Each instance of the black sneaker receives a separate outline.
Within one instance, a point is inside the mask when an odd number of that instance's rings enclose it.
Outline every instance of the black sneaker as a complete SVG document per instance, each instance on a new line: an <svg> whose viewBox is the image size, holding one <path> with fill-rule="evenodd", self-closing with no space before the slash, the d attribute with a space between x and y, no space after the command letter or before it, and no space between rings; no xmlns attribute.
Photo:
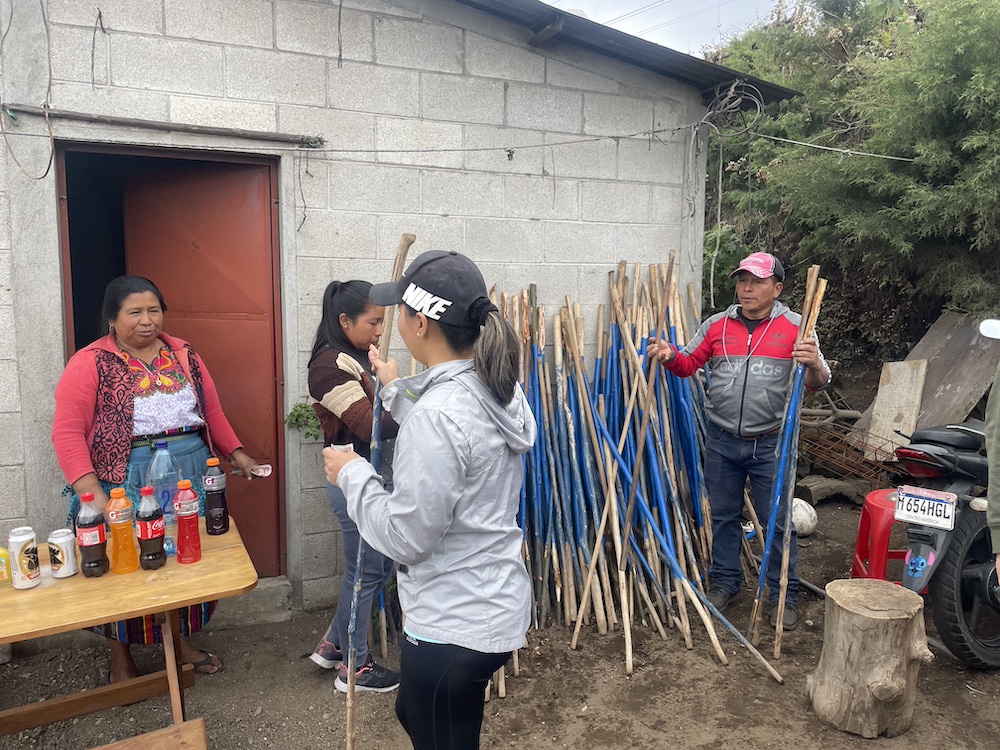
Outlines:
<svg viewBox="0 0 1000 750"><path fill-rule="evenodd" d="M791 631L796 628L798 619L796 608L796 604L786 602L782 618L782 627L783 631ZM778 604L774 603L770 612L769 620L772 628L776 629L777 625Z"/></svg>
<svg viewBox="0 0 1000 750"><path fill-rule="evenodd" d="M399 685L400 675L376 663L369 653L366 663L356 670L355 687L356 692L374 692L385 693L396 689ZM348 676L346 662L342 662L339 667L338 675L335 681L335 688L342 693L348 693Z"/></svg>
<svg viewBox="0 0 1000 750"><path fill-rule="evenodd" d="M721 612L737 597L737 593L732 593L719 587L713 587L707 592L706 597L710 603L714 606Z"/></svg>
<svg viewBox="0 0 1000 750"><path fill-rule="evenodd" d="M325 669L332 669L340 666L343 660L341 650L324 638L317 646L313 653L309 657L314 663Z"/></svg>

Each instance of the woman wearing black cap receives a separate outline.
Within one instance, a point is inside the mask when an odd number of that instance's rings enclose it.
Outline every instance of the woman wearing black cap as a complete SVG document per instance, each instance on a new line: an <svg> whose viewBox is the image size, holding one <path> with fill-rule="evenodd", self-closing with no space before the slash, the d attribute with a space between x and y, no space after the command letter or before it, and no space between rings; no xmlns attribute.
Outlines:
<svg viewBox="0 0 1000 750"><path fill-rule="evenodd" d="M401 647L401 682L395 711L416 750L466 750L478 748L483 712L483 693L488 679L523 642L529 624L530 582L520 554L521 532L515 520L522 478L521 457L535 441L536 423L517 381L520 341L488 298L484 279L473 261L457 253L427 252L417 258L398 282L373 286L369 296L375 305L400 304L399 331L412 356L428 368L417 376L399 380L395 362L369 356L383 386L381 399L399 425L394 464L394 491L384 490L373 467L356 454L324 450L326 474L347 495L348 511L369 544L398 563L398 591L406 618L405 639Z"/></svg>

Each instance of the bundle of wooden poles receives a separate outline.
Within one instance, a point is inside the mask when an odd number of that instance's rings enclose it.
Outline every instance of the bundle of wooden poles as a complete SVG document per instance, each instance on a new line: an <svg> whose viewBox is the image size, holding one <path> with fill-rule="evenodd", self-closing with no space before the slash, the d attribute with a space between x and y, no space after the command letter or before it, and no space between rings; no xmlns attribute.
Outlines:
<svg viewBox="0 0 1000 750"><path fill-rule="evenodd" d="M553 623L575 627L571 647L576 649L583 625L594 626L601 635L621 627L625 637L625 672L632 674L632 624L653 628L665 640L673 629L690 650L699 639L699 621L720 663L729 663L715 630L721 624L781 683L782 678L747 639L705 597L711 546L711 524L702 468L704 440L703 384L700 378L680 379L646 359L650 336L683 346L694 300L682 304L671 262L644 268L636 265L630 279L625 261L609 274L609 303L598 308L596 353L591 362L584 355L585 324L579 302L567 298L562 308L550 313L537 303L535 286L516 294L501 294L497 304L523 340L521 382L539 425L539 439L523 461L524 479L519 520L524 535L523 554L532 582L533 625L540 630Z"/></svg>

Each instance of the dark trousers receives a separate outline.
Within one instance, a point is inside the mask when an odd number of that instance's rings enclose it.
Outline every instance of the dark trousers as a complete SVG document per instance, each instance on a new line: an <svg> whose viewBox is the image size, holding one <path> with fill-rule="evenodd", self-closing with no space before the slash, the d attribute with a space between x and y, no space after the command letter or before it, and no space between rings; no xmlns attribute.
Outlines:
<svg viewBox="0 0 1000 750"><path fill-rule="evenodd" d="M777 456L778 436L767 436L752 440L743 440L709 422L706 432L705 477L710 498L713 537L711 578L714 585L734 594L741 588L742 570L740 562L742 531L740 524L744 505L745 481L750 480L752 500L765 535L767 529ZM778 510L776 530L767 571L767 583L770 590L769 600L776 603L779 593L783 529L786 504L783 500ZM792 526L786 603L794 604L798 599L799 581L795 571L798 553L796 532Z"/></svg>
<svg viewBox="0 0 1000 750"><path fill-rule="evenodd" d="M509 660L510 652L497 654L479 652L453 645L429 643L406 636L401 645L401 680L396 703L396 713L415 750L478 750L480 746L480 731L483 717L485 687L492 674Z"/></svg>

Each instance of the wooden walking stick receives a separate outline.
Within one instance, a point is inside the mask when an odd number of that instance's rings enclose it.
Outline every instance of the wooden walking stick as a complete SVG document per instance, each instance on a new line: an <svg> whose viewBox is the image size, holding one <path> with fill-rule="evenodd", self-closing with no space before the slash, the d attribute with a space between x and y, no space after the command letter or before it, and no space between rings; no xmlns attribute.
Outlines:
<svg viewBox="0 0 1000 750"><path fill-rule="evenodd" d="M357 615L360 602L363 581L362 570L364 561L365 541L360 537L356 562L354 586L352 591L351 610L348 632L347 696L346 701L346 750L355 750L355 707L357 643ZM379 395L380 387L376 378L375 396L373 407L373 423L371 449L372 464L377 468L381 454L381 429L382 409ZM405 267L406 257L410 247L416 240L415 234L402 234L397 250L391 279L394 283L401 278ZM394 320L395 306L388 306L383 317L383 329L379 347L379 358L383 360L388 356L390 339Z"/></svg>

